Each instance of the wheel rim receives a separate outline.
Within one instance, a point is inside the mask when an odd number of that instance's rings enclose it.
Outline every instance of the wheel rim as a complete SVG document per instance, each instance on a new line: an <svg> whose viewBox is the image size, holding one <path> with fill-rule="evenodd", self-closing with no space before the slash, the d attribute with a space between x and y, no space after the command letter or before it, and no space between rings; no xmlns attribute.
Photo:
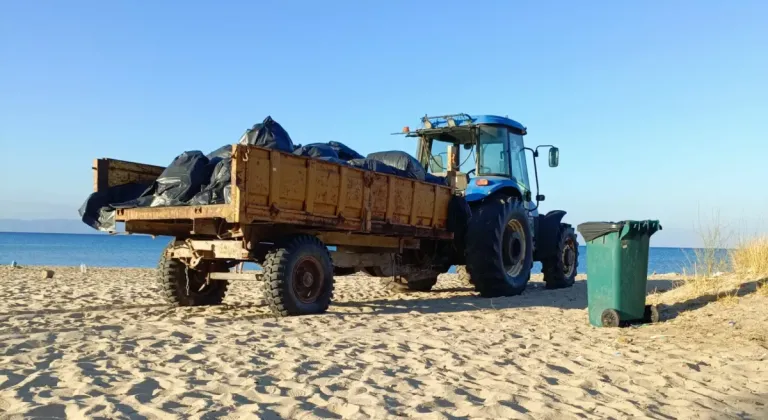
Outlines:
<svg viewBox="0 0 768 420"><path fill-rule="evenodd" d="M516 220L510 220L507 225L504 234L502 248L504 268L507 274L514 277L520 274L524 268L526 251L526 241L525 232L521 223Z"/></svg>
<svg viewBox="0 0 768 420"><path fill-rule="evenodd" d="M576 247L575 243L572 238L568 238L565 243L563 250L562 260L563 264L563 270L566 277L570 277L573 273L575 268L576 258Z"/></svg>
<svg viewBox="0 0 768 420"><path fill-rule="evenodd" d="M318 260L312 257L303 257L295 265L292 275L292 280L293 290L297 298L304 303L312 303L318 298L321 293L324 281L323 271Z"/></svg>

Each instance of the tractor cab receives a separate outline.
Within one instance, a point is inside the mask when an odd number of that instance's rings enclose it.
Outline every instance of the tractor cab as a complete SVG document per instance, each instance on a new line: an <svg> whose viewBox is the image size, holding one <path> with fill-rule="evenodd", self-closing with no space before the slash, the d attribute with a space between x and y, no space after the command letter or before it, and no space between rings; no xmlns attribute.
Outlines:
<svg viewBox="0 0 768 420"><path fill-rule="evenodd" d="M525 147L523 137L526 133L526 128L520 123L509 118L491 115L471 116L467 114L456 114L433 117L426 116L422 118L422 127L412 132L408 128L404 129L408 136L419 138L417 156L422 165L432 174L447 177L452 186L464 194L469 203L480 200L498 192L507 192L511 194L518 194L527 201L531 201L531 186L528 173L525 150L533 151L534 167L539 147L550 147L549 165L553 167L558 165L559 153L557 148L550 146L539 146L534 150ZM539 195L537 190L537 201L541 201L544 197Z"/></svg>

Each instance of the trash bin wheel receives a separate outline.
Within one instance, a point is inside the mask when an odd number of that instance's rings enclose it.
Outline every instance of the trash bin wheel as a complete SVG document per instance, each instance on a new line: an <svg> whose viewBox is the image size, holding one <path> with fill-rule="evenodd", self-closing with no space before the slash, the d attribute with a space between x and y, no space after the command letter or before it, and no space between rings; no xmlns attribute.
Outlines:
<svg viewBox="0 0 768 420"><path fill-rule="evenodd" d="M263 265L264 271L264 279L262 283L263 295L272 312L277 316L316 314L324 313L329 307L333 294L333 265L328 249L319 239L312 235L302 234L288 237L278 242L267 254Z"/></svg>
<svg viewBox="0 0 768 420"><path fill-rule="evenodd" d="M657 323L660 319L660 315L658 309L656 305L646 305L645 308L643 321L646 323Z"/></svg>
<svg viewBox="0 0 768 420"><path fill-rule="evenodd" d="M603 327L619 327L621 323L619 313L615 310L611 309L607 309L602 312L601 317L601 322Z"/></svg>

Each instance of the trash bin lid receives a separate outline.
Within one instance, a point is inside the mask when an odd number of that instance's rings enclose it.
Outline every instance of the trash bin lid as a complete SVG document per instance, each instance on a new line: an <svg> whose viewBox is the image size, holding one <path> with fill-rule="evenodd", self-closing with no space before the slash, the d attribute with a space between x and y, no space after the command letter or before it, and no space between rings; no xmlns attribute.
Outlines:
<svg viewBox="0 0 768 420"><path fill-rule="evenodd" d="M577 229L583 237L585 241L589 242L602 236L615 232L620 232L626 222L585 222L577 226Z"/></svg>
<svg viewBox="0 0 768 420"><path fill-rule="evenodd" d="M632 220L627 220L618 222L586 222L578 225L577 229L588 243L602 236L615 232L621 232L624 228L626 224L630 227L621 235L632 234L644 234L651 235L662 228L658 220L646 220L642 221Z"/></svg>

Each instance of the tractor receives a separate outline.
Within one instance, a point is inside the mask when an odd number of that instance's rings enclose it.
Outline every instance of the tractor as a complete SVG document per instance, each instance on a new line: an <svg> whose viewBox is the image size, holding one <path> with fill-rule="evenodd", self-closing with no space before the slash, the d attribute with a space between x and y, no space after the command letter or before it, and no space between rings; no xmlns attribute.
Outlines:
<svg viewBox="0 0 768 420"><path fill-rule="evenodd" d="M576 234L572 226L562 222L566 212L559 209L540 215L539 204L546 199L539 192L538 172L536 164L540 149L548 148L548 165L557 168L559 161L559 149L551 145L542 145L532 148L525 147L523 138L527 133L526 127L510 118L490 115L455 114L422 118L422 127L412 131L406 127L403 131L406 136L418 138L417 158L429 173L447 178L452 187L466 199L471 211L467 229L462 239L464 255L459 258L465 264L457 266L457 272L462 280L471 285L484 297L510 296L521 294L529 281L534 261L541 262L545 286L550 289L566 288L573 285L576 278L579 252ZM532 153L537 194L533 196L527 168L526 152Z"/></svg>

